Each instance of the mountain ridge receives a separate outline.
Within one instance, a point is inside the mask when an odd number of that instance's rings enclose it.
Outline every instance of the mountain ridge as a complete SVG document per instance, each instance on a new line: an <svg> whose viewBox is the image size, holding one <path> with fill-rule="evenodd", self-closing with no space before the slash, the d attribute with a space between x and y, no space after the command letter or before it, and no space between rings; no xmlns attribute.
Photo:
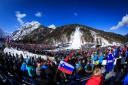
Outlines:
<svg viewBox="0 0 128 85"><path fill-rule="evenodd" d="M35 29L28 34L21 38L21 40L17 39L18 40L14 40L20 43L22 42L23 43L36 43L40 44L41 43L53 45L64 44L68 43L72 43L73 40L72 39L73 36L77 27L81 28L79 30L82 34L81 39L82 45L87 44L92 44L109 45L114 43L116 44L118 43L123 44L127 41L126 37L122 35L110 32L106 32L98 29L93 28L89 26L77 24L66 24L68 25L64 25L57 27L56 28L56 29L49 28L45 26L41 25L40 25Z"/></svg>

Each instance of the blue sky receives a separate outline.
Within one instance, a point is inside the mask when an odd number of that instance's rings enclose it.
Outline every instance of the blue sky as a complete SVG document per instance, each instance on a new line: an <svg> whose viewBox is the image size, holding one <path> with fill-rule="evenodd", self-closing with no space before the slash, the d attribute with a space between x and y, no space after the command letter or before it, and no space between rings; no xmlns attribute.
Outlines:
<svg viewBox="0 0 128 85"><path fill-rule="evenodd" d="M0 28L7 32L11 32L15 31L20 24L16 16L17 11L20 13L18 14L23 14L25 15L22 19L23 22L26 22L34 20L34 21L38 21L43 25L47 26L53 24L54 24L57 26L59 26L67 24L71 24L76 23L85 25L99 29L103 30L117 33L121 34L125 35L124 34L128 33L128 15L127 17L128 11L128 0L0 0ZM110 29L114 26L115 26L111 31ZM125 19L121 19L124 17L125 17ZM34 15L37 14L36 16ZM120 21L120 25L119 23Z"/></svg>

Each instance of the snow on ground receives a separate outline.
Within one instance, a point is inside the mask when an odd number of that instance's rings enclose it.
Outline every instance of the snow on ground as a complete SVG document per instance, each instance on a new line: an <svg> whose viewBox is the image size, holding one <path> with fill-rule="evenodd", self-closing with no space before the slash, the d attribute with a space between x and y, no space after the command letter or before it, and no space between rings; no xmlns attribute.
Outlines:
<svg viewBox="0 0 128 85"><path fill-rule="evenodd" d="M8 48L7 46L4 50L4 53L10 54L9 53L12 55L16 56L17 53L20 57L21 53L25 59L26 58L28 57L26 56L31 57L36 57L36 58L40 57L44 59L45 60L47 60L47 56L43 55L36 54L26 51L18 50L13 48ZM52 57L51 56L51 58L52 58Z"/></svg>

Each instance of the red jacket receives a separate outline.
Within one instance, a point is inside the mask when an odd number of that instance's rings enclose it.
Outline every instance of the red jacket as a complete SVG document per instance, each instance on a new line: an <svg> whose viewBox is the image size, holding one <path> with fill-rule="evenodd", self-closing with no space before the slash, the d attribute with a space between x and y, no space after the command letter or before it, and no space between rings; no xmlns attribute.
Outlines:
<svg viewBox="0 0 128 85"><path fill-rule="evenodd" d="M103 76L92 76L87 82L85 85L102 85L103 83L103 79L104 81Z"/></svg>

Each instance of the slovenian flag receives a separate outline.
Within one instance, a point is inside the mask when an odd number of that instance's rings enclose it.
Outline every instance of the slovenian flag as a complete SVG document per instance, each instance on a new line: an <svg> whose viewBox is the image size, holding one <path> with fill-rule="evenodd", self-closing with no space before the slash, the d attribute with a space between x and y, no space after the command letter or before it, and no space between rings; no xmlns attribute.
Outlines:
<svg viewBox="0 0 128 85"><path fill-rule="evenodd" d="M59 70L63 72L68 74L72 74L73 70L74 70L74 66L71 66L73 65L66 63L68 62L60 61L58 68Z"/></svg>

